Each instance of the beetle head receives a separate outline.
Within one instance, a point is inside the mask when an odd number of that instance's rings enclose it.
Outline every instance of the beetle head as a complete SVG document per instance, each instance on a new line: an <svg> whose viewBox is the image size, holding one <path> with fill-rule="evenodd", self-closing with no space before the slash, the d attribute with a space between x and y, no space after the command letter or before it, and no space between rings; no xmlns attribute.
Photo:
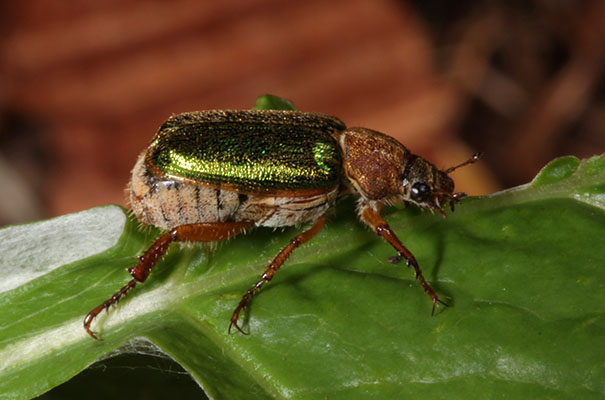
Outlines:
<svg viewBox="0 0 605 400"><path fill-rule="evenodd" d="M481 157L481 153L477 153L468 160L444 171L440 170L430 163L422 158L412 154L403 174L402 200L411 201L419 206L438 211L445 217L446 215L443 209L449 201L450 207L453 212L454 206L462 198L467 194L463 192L454 193L454 182L448 174L458 168L475 162Z"/></svg>

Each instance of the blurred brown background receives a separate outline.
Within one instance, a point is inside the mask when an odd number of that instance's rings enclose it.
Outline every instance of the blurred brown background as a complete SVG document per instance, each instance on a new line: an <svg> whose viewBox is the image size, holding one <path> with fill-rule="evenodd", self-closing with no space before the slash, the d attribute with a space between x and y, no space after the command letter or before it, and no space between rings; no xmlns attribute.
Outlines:
<svg viewBox="0 0 605 400"><path fill-rule="evenodd" d="M339 117L350 126L361 125L391 134L415 152L444 168L465 160L476 150L486 153L482 162L455 172L457 188L476 195L527 182L549 160L565 153L584 157L605 152L604 60L605 54L605 2L601 0L459 1L332 0L328 1L229 0L225 1L59 0L51 2L28 0L0 4L0 225L58 215L108 203L124 204L123 191L138 153L143 150L160 124L172 113L215 108L250 108L259 94L270 93L291 99L301 110L325 112Z"/></svg>

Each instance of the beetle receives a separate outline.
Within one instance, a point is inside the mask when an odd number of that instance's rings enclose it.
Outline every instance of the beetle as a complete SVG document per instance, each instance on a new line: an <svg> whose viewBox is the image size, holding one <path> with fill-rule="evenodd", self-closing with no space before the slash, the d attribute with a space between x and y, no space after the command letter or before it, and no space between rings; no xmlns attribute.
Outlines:
<svg viewBox="0 0 605 400"><path fill-rule="evenodd" d="M162 125L149 146L137 159L127 191L132 212L143 225L153 225L165 231L139 258L138 263L129 269L132 279L110 298L89 312L83 320L84 330L94 338L100 340L91 329L91 323L98 314L116 303L139 283L145 282L155 265L165 254L172 242L210 242L229 239L254 227L284 227L310 223L311 227L294 237L271 261L258 280L242 297L231 316L228 332L234 327L245 334L238 324L240 312L248 306L254 293L271 280L293 250L317 235L324 225L326 212L341 196L354 195L358 196L357 209L360 220L384 239L396 250L396 256L389 258L394 264L404 258L414 269L416 277L433 304L433 314L441 300L425 279L415 257L402 243L379 213L383 205L399 202L410 203L446 216L443 208L449 203L452 210L465 193L454 193L454 182L448 174L458 168L479 160L479 152L465 162L443 171L421 157L413 154L395 139L374 130L356 127L348 128L337 118L325 114L277 110L212 110L185 113L173 116Z"/></svg>

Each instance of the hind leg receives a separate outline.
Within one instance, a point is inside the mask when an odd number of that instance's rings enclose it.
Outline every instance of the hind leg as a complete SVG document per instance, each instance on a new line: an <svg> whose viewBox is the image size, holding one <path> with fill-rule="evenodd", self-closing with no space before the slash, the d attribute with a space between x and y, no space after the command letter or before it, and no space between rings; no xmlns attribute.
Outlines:
<svg viewBox="0 0 605 400"><path fill-rule="evenodd" d="M156 264L166 253L171 243L188 241L195 242L206 242L224 240L240 234L253 225L253 222L224 222L222 223L201 223L182 225L176 227L159 237L139 259L139 262L128 270L133 278L110 298L89 312L84 319L83 324L85 331L96 340L102 340L91 330L90 326L95 317L104 310L108 310L110 306L115 304L132 289L139 283L145 282L151 271Z"/></svg>

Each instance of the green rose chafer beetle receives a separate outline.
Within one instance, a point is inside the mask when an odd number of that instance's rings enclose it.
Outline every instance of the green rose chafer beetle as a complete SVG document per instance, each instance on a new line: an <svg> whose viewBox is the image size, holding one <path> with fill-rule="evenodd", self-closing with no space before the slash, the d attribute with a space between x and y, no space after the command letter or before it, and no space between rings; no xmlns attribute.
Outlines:
<svg viewBox="0 0 605 400"><path fill-rule="evenodd" d="M94 339L100 339L91 329L91 323L100 312L114 304L138 283L145 281L158 261L167 251L171 242L210 242L228 239L255 227L283 227L311 223L311 227L293 238L275 257L260 276L260 280L245 293L233 313L229 325L244 333L238 324L239 314L248 305L253 294L270 280L295 248L313 238L323 227L327 210L334 205L338 198L347 195L358 195L358 215L362 221L395 248L397 255L390 258L390 262L397 262L403 257L414 269L421 286L431 298L434 310L439 303L444 304L424 278L415 257L401 242L380 214L383 204L405 202L445 214L443 209L449 201L451 209L466 193L454 193L454 181L447 175L457 168L475 162L481 155L476 154L461 164L443 171L421 157L413 154L395 139L374 130L363 128L348 128L337 118L324 114L276 110L214 110L185 113L171 117L161 127L148 148L137 158L127 190L132 211L143 224L155 226L168 231L158 238L129 271L133 278L110 298L89 312L84 319L84 328Z"/></svg>

